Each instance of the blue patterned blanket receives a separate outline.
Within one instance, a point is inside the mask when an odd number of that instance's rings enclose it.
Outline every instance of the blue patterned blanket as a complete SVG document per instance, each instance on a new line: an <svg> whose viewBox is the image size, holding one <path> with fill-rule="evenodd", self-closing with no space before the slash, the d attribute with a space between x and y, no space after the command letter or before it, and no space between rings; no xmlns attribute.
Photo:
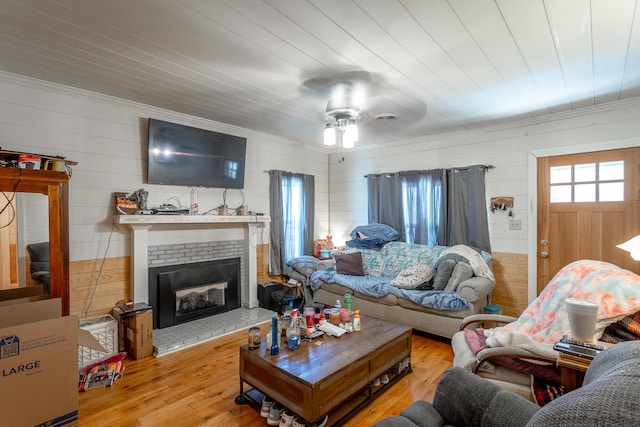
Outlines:
<svg viewBox="0 0 640 427"><path fill-rule="evenodd" d="M470 306L468 301L461 297L456 292L449 292L430 290L409 290L399 288L390 284L393 277L383 277L355 276L338 274L335 269L325 269L314 272L310 279L310 288L315 291L321 287L323 282L339 284L366 295L377 297L383 297L388 294L392 294L398 297L409 300L426 307L440 310L455 311L465 310Z"/></svg>

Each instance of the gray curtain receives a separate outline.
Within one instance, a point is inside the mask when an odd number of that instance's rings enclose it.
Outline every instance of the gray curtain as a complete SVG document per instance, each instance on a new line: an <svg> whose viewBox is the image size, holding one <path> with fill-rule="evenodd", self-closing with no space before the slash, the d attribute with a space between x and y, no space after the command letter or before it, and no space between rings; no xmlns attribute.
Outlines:
<svg viewBox="0 0 640 427"><path fill-rule="evenodd" d="M462 244L491 252L488 224L485 189L485 175L487 167L482 165L476 165L466 168L456 168L448 170L448 196L449 200L448 209L448 246Z"/></svg>
<svg viewBox="0 0 640 427"><path fill-rule="evenodd" d="M270 243L269 266L270 274L277 275L287 271L286 263L288 259L306 254L313 254L314 250L313 237L314 239L315 186L314 176L281 171L272 169L269 173L270 211L271 220L270 229ZM295 199L289 195L283 193L283 182L293 179L300 179L302 183L302 200ZM291 231L286 229L286 225L293 225L301 229L295 230L300 232L302 240L299 253L295 253L292 238L288 235ZM291 218L293 204L301 208L302 218ZM289 201L285 207L285 200Z"/></svg>
<svg viewBox="0 0 640 427"><path fill-rule="evenodd" d="M315 178L311 175L301 175L303 178L303 192L305 196L304 204L303 253L307 255L313 255L315 252L314 240L315 232L314 225L315 227Z"/></svg>
<svg viewBox="0 0 640 427"><path fill-rule="evenodd" d="M368 217L369 223L379 223L388 225L398 231L399 235L399 240L405 241L404 231L402 193L402 178L397 174L368 174L367 179L368 196L369 204Z"/></svg>
<svg viewBox="0 0 640 427"><path fill-rule="evenodd" d="M271 220L270 227L270 239L269 268L270 274L278 275L283 273L283 266L285 261L284 230L284 217L282 187L282 171L269 171L270 216Z"/></svg>
<svg viewBox="0 0 640 427"><path fill-rule="evenodd" d="M369 223L383 223L396 229L399 233L399 240L423 244L452 246L458 244L464 244L490 252L491 248L489 238L485 189L485 173L488 167L480 164L466 168L442 169L397 172L389 174L367 174L367 182L369 201Z"/></svg>

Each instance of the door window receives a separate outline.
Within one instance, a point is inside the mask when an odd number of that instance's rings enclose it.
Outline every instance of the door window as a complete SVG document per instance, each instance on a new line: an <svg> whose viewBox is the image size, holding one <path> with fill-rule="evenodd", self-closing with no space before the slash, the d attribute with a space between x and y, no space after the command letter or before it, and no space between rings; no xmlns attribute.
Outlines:
<svg viewBox="0 0 640 427"><path fill-rule="evenodd" d="M587 163L557 166L550 167L550 203L613 202L624 201L624 161L619 159L614 161Z"/></svg>

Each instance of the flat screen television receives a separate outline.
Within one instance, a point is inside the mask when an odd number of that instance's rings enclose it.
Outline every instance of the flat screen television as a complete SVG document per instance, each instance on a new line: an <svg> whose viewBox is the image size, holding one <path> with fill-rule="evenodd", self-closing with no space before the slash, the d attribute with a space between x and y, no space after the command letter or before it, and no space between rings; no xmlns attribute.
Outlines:
<svg viewBox="0 0 640 427"><path fill-rule="evenodd" d="M148 142L147 183L155 184L177 185L199 187L232 188L240 189L244 187L245 164L246 154L246 138L181 125L149 118L148 127Z"/></svg>

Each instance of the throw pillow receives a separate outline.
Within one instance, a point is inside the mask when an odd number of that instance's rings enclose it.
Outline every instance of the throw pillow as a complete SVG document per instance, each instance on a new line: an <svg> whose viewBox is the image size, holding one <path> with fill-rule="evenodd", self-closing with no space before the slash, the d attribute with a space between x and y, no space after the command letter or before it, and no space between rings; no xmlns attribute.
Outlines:
<svg viewBox="0 0 640 427"><path fill-rule="evenodd" d="M438 262L437 264L435 277L433 281L433 290L444 290L449 281L455 266L456 266L457 262L453 259L448 258Z"/></svg>
<svg viewBox="0 0 640 427"><path fill-rule="evenodd" d="M430 280L434 273L433 268L428 265L422 264L409 267L403 270L391 281L391 285L406 289L415 289L419 286Z"/></svg>
<svg viewBox="0 0 640 427"><path fill-rule="evenodd" d="M346 254L334 255L335 267L338 274L350 275L355 276L364 276L363 265L362 260L362 256L360 252L355 252Z"/></svg>
<svg viewBox="0 0 640 427"><path fill-rule="evenodd" d="M469 263L469 260L465 257L456 253L448 253L443 255L438 258L437 263L443 262L444 260L448 259L452 259L456 261L457 262L464 262Z"/></svg>
<svg viewBox="0 0 640 427"><path fill-rule="evenodd" d="M317 270L319 260L312 256L306 255L294 258L287 261L287 266L300 273L307 277Z"/></svg>
<svg viewBox="0 0 640 427"><path fill-rule="evenodd" d="M470 278L473 276L473 271L470 265L466 263L462 262L458 262L455 266L452 273L452 275L443 291L452 292L456 291L458 286L461 282Z"/></svg>

